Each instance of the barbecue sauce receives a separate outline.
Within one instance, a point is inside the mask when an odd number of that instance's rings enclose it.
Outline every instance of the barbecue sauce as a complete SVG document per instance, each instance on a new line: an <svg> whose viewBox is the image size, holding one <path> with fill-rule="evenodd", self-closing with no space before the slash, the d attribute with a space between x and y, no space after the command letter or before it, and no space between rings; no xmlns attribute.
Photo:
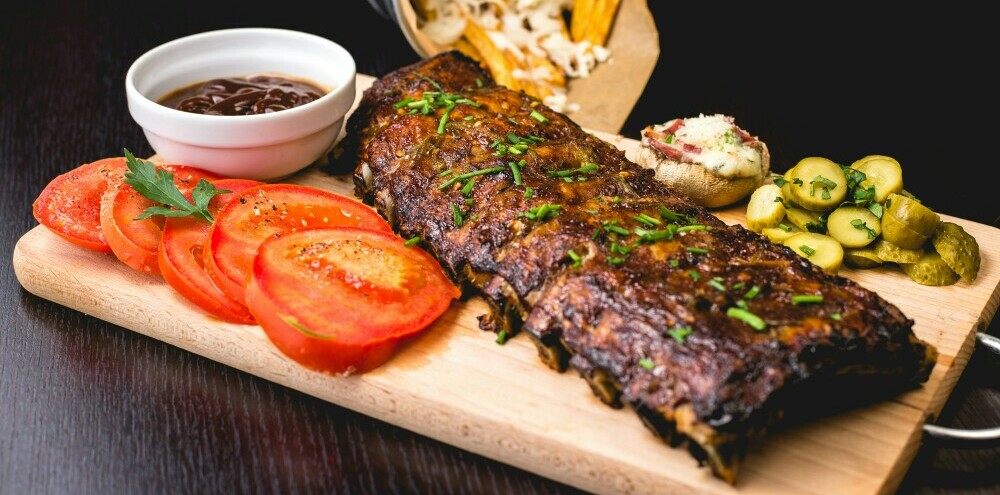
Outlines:
<svg viewBox="0 0 1000 495"><path fill-rule="evenodd" d="M159 100L159 104L186 112L210 115L221 115L228 116L266 114L301 106L322 97L327 91L312 83L301 79L294 79L273 75L257 75L248 77L219 78L197 83L177 89Z"/></svg>

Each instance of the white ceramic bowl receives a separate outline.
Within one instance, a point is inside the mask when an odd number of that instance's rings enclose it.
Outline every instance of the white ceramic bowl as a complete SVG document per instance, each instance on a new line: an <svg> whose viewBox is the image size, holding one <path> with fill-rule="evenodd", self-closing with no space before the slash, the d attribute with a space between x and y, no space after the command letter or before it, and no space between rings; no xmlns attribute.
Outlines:
<svg viewBox="0 0 1000 495"><path fill-rule="evenodd" d="M328 152L339 135L355 97L356 66L353 57L341 46L320 36L289 30L266 28L239 28L207 32L176 39L150 50L135 61L126 73L126 95L130 114L142 128L150 144L160 158L167 162L193 166L227 176L268 181L286 177L311 164ZM330 91L325 96L304 105L267 114L232 116L205 115L185 112L161 105L157 101L176 89L220 77L243 77L260 73L277 74L310 80Z"/></svg>

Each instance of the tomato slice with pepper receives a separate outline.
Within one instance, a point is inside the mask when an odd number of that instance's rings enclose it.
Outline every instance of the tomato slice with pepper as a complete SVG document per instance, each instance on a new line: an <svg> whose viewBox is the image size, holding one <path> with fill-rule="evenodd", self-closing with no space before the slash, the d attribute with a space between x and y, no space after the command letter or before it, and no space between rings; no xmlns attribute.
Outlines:
<svg viewBox="0 0 1000 495"><path fill-rule="evenodd" d="M204 268L203 261L203 251L208 239L212 224L198 218L190 217L167 218L164 223L158 254L158 267L165 281L180 294L188 300L210 314L223 320L238 323L253 323L254 319L245 305L228 296L212 282ZM228 190L232 192L217 195L212 198L208 206L209 213L214 217L223 206L241 192L264 183L259 181L243 179L223 179L212 181L217 190Z"/></svg>
<svg viewBox="0 0 1000 495"><path fill-rule="evenodd" d="M111 185L120 182L127 168L125 157L103 159L79 166L52 179L33 203L33 215L38 222L62 238L76 245L96 251L111 252L111 249L102 231L100 221L100 208L101 198Z"/></svg>
<svg viewBox="0 0 1000 495"><path fill-rule="evenodd" d="M148 273L160 273L157 257L164 222L164 218L159 216L139 220L135 219L149 207L156 206L155 202L138 193L134 188L122 182L108 189L105 193L100 206L100 224L105 239L116 257L131 268ZM188 194L201 179L212 181L223 178L218 175L201 169L180 165L169 164L157 167L173 173L174 182L181 193Z"/></svg>
<svg viewBox="0 0 1000 495"><path fill-rule="evenodd" d="M428 253L417 247L410 247L395 234L352 227L306 229L270 237L260 245L247 286L248 307L271 341L286 355L307 368L337 374L369 371L388 360L399 342L425 329L444 313L460 292L445 275L440 266Z"/></svg>
<svg viewBox="0 0 1000 495"><path fill-rule="evenodd" d="M211 278L221 290L235 300L245 302L245 286L257 249L265 239L305 228L320 226L344 226L361 227L391 233L391 227L374 209L354 199L313 187L290 184L267 184L243 191L219 211L210 234L208 248L204 253L204 265Z"/></svg>

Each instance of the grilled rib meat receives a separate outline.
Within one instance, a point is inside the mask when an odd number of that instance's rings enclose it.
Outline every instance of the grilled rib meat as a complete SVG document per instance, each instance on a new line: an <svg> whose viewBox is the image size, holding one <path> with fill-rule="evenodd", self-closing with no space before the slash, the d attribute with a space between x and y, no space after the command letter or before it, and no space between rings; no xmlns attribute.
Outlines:
<svg viewBox="0 0 1000 495"><path fill-rule="evenodd" d="M714 473L732 484L748 438L775 420L797 390L832 386L858 376L875 376L910 386L926 380L935 360L936 349L913 336L911 319L881 297L846 278L828 275L797 254L739 226L729 226L653 178L653 173L627 160L622 152L530 97L494 84L487 72L458 52L449 52L396 71L375 82L348 123L349 146L356 150L355 193L377 208L404 237L417 236L468 294L477 293L488 301L492 313L481 318L481 327L513 333L522 328L537 344L542 360L559 371L570 365L584 377L604 403L632 407L652 430L677 445L685 439L699 462L707 461ZM820 295L822 301L793 304L796 295Z"/></svg>

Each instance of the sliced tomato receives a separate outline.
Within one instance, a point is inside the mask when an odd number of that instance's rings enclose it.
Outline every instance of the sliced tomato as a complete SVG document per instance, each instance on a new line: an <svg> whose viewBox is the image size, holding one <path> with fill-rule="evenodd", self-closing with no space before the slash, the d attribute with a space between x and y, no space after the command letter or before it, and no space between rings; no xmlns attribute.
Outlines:
<svg viewBox="0 0 1000 495"><path fill-rule="evenodd" d="M194 217L183 217L179 218L167 218L164 223L158 254L158 267L165 281L184 297L210 314L223 320L238 323L253 323L254 319L247 308L240 302L228 296L217 287L204 270L203 261L203 251L211 229L212 224ZM244 190L263 184L263 182L243 179L220 179L212 182L217 189L232 191L213 197L207 208L214 217L227 202Z"/></svg>
<svg viewBox="0 0 1000 495"><path fill-rule="evenodd" d="M140 220L135 220L142 212L156 203L140 194L127 184L121 183L107 190L100 204L100 221L102 232L113 253L125 264L138 271L150 273L159 273L157 257L164 222L164 218L158 216ZM174 173L174 183L182 193L188 194L201 178L211 181L222 179L219 175L196 168L171 164L158 167Z"/></svg>
<svg viewBox="0 0 1000 495"><path fill-rule="evenodd" d="M33 204L33 215L39 223L69 242L85 248L103 252L112 252L102 231L100 221L100 210L101 198L110 185L119 182L126 170L125 157L103 159L77 167L51 180Z"/></svg>
<svg viewBox="0 0 1000 495"><path fill-rule="evenodd" d="M245 190L220 210L212 229L205 257L204 265L211 278L222 291L237 301L245 302L245 286L257 248L267 238L280 236L287 232L318 226L344 226L361 227L391 233L390 225L370 207L354 199L313 187L289 184L267 184Z"/></svg>
<svg viewBox="0 0 1000 495"><path fill-rule="evenodd" d="M360 228L335 227L306 229L271 237L262 243L253 262L252 273L247 285L247 301L250 310L271 341L288 357L311 369L338 374L369 371L389 359L399 341L425 329L439 317L460 294L433 258L420 248L406 246L403 240L394 234Z"/></svg>

